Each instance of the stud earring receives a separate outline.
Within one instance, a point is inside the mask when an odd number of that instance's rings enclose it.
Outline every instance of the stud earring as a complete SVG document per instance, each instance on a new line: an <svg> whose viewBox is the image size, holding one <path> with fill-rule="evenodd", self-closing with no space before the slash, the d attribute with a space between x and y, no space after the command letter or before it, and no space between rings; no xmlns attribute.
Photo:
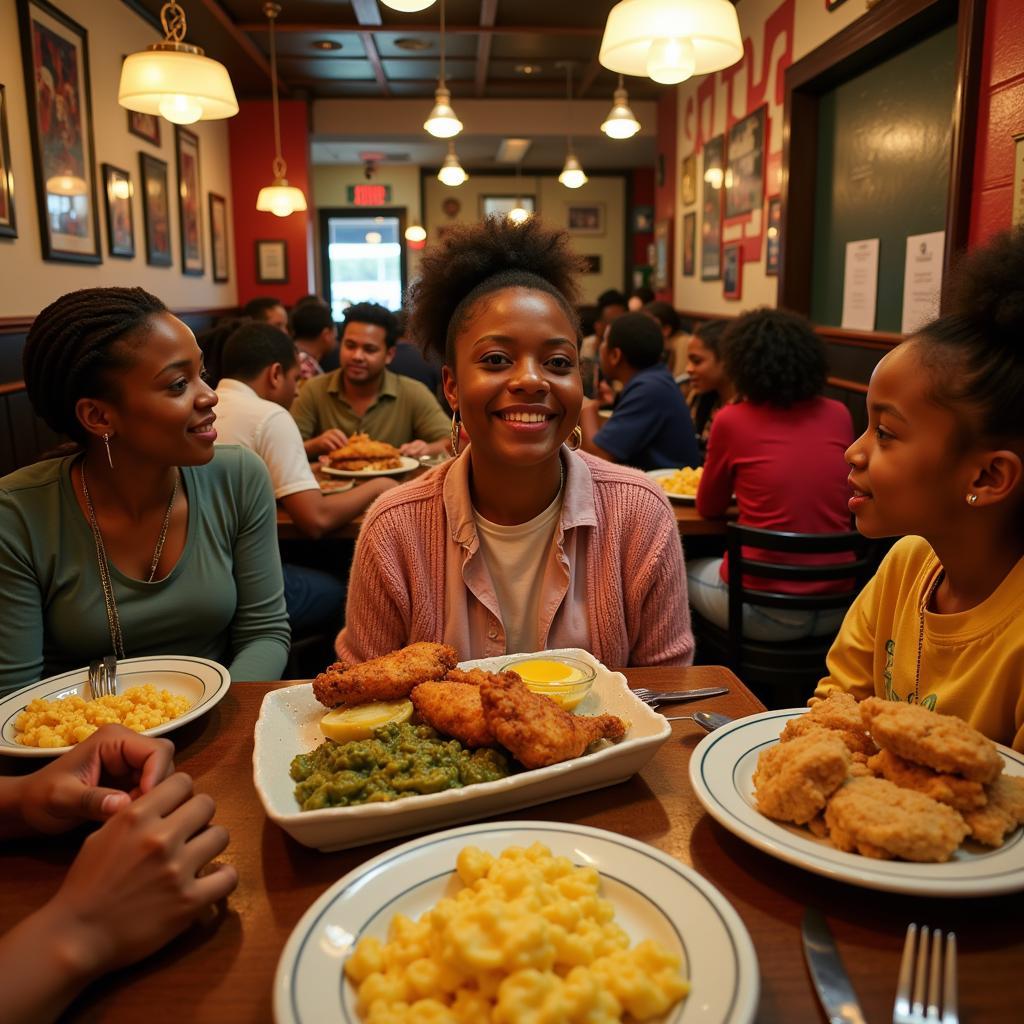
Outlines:
<svg viewBox="0 0 1024 1024"><path fill-rule="evenodd" d="M460 450L460 422L457 409L453 411L451 425L450 446L453 457L458 457Z"/></svg>
<svg viewBox="0 0 1024 1024"><path fill-rule="evenodd" d="M969 493L966 498L967 503L972 506L975 506L978 500L978 495L975 493Z"/></svg>
<svg viewBox="0 0 1024 1024"><path fill-rule="evenodd" d="M103 441L105 445L107 459L110 468L113 469L112 454L110 444L110 433L103 433Z"/></svg>

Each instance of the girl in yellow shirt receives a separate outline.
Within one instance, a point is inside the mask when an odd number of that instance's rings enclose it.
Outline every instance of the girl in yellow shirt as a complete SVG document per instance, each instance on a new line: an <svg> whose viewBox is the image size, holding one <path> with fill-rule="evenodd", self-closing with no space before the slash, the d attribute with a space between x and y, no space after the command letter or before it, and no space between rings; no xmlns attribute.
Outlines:
<svg viewBox="0 0 1024 1024"><path fill-rule="evenodd" d="M952 309L885 356L876 367L867 393L869 427L846 452L853 495L849 503L859 531L869 537L903 536L851 607L827 659L828 676L817 685L816 698L840 688L861 699L871 695L914 703L961 717L994 740L1024 752L1024 334L1024 228L1017 228L972 254L961 269Z"/></svg>

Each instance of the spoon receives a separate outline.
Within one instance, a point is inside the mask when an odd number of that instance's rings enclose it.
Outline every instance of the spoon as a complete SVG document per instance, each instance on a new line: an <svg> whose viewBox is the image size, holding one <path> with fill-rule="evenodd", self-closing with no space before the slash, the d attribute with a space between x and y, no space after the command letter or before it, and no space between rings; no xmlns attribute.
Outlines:
<svg viewBox="0 0 1024 1024"><path fill-rule="evenodd" d="M732 722L732 718L726 715L714 712L704 711L696 711L692 715L676 716L664 716L668 721L691 720L708 732L713 731Z"/></svg>

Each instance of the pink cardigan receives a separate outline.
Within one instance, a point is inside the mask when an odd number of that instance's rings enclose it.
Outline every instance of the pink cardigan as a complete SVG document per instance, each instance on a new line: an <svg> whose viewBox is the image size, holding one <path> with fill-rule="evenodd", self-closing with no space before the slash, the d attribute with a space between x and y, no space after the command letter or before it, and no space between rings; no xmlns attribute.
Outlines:
<svg viewBox="0 0 1024 1024"><path fill-rule="evenodd" d="M593 525L576 525L572 529L592 531L586 546L586 611L589 628L589 649L608 667L691 664L693 649L682 549L672 511L662 491L637 471L581 453L565 452L568 495L574 487L576 499L593 503ZM339 659L352 665L416 641L444 641L446 587L459 586L458 600L468 597L463 580L446 580L451 546L456 544L445 503L445 479L457 462L449 462L417 480L385 494L369 510L359 536L349 583L346 624L335 642ZM459 657L467 658L469 637Z"/></svg>

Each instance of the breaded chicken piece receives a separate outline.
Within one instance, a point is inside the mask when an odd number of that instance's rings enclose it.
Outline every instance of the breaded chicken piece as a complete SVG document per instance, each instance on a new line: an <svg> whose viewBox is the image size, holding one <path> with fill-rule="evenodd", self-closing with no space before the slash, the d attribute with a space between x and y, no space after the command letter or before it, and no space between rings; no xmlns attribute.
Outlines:
<svg viewBox="0 0 1024 1024"><path fill-rule="evenodd" d="M815 703L808 713L789 719L780 737L780 742L786 742L820 728L836 732L843 740L852 754L872 755L877 752L877 748L867 731L862 720L858 703L850 694L835 690L828 698Z"/></svg>
<svg viewBox="0 0 1024 1024"><path fill-rule="evenodd" d="M440 679L456 665L458 659L455 649L448 645L428 642L418 642L396 651L349 668L342 663L335 663L315 678L312 685L316 699L327 707L350 706L379 701L389 701L407 698L412 688L422 682Z"/></svg>
<svg viewBox="0 0 1024 1024"><path fill-rule="evenodd" d="M447 673L444 680L459 683L468 684L478 687L485 681L497 676L503 679L508 678L518 680L522 679L517 673L510 671L499 673L493 673L477 668L466 670L455 668Z"/></svg>
<svg viewBox="0 0 1024 1024"><path fill-rule="evenodd" d="M511 672L492 676L481 683L479 690L487 723L499 743L510 751L517 760L527 768L543 767L580 756L590 744L599 739L620 740L626 732L626 725L620 718L611 715L579 716L566 711L552 698L531 692L516 674Z"/></svg>
<svg viewBox="0 0 1024 1024"><path fill-rule="evenodd" d="M957 775L939 772L900 757L889 750L883 750L869 759L868 764L873 773L903 788L913 790L963 812L983 807L987 800L985 789L981 783L969 780Z"/></svg>
<svg viewBox="0 0 1024 1024"><path fill-rule="evenodd" d="M418 715L424 722L442 734L453 737L469 748L495 745L497 741L486 722L481 701L479 684L447 680L423 682L412 689L410 697Z"/></svg>
<svg viewBox="0 0 1024 1024"><path fill-rule="evenodd" d="M949 859L968 832L968 826L955 810L915 791L903 789L884 779L856 778L848 781L829 801L825 811L825 819L832 843L839 849L878 859L898 858L916 862L941 862Z"/></svg>
<svg viewBox="0 0 1024 1024"><path fill-rule="evenodd" d="M1001 775L992 785L985 787L988 801L984 807L968 811L964 816L972 838L988 846L997 847L1002 845L1005 836L1024 823L1024 778Z"/></svg>
<svg viewBox="0 0 1024 1024"><path fill-rule="evenodd" d="M401 465L399 449L388 443L371 440L366 433L358 433L351 436L347 444L329 453L330 464L335 468L353 471L368 469L388 469L397 468Z"/></svg>
<svg viewBox="0 0 1024 1024"><path fill-rule="evenodd" d="M759 810L769 817L798 824L808 823L825 807L827 799L845 780L851 763L850 751L839 737L826 730L815 730L807 735L768 748L760 754L753 778L755 799Z"/></svg>
<svg viewBox="0 0 1024 1024"><path fill-rule="evenodd" d="M960 718L931 711L918 705L889 701L872 696L859 704L863 720L878 746L891 751L910 761L930 767L939 772L958 774L977 782L990 783L1001 773L1003 763L993 742Z"/></svg>

